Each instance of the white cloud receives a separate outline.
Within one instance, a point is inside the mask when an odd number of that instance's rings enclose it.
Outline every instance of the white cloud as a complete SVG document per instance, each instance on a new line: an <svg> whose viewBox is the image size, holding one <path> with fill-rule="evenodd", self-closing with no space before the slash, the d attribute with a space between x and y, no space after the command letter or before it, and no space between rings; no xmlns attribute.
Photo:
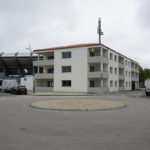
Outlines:
<svg viewBox="0 0 150 150"><path fill-rule="evenodd" d="M0 26L1 30L0 39L0 51L11 52L15 52L17 51L24 52L26 46L30 43L33 49L64 45L81 43L92 42L98 42L97 27L97 22L99 17L103 18L102 19L102 27L104 34L102 37L102 42L106 45L136 60L144 67L148 67L149 43L150 32L149 29L150 25L149 16L149 1L147 0L139 1L141 0L127 0L123 1L117 0L60 0L18 0L0 0Z"/></svg>

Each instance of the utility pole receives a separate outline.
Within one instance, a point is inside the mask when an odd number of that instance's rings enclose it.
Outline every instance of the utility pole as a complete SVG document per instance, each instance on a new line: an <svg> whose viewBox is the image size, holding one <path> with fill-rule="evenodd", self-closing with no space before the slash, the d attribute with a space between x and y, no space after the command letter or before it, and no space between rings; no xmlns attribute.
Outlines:
<svg viewBox="0 0 150 150"><path fill-rule="evenodd" d="M31 57L32 65L32 69L33 83L33 93L35 93L35 81L34 77L35 79L35 74L33 62L33 54L30 43L29 46L30 47L25 49L30 50Z"/></svg>
<svg viewBox="0 0 150 150"><path fill-rule="evenodd" d="M101 18L99 18L98 23L97 33L99 34L99 44L101 44L101 35L103 35L103 33L101 27Z"/></svg>

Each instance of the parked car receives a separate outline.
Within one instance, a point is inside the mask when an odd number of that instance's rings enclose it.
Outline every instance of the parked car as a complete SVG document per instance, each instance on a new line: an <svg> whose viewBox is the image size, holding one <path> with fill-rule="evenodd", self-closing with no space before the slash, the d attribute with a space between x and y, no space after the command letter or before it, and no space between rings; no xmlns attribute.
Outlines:
<svg viewBox="0 0 150 150"><path fill-rule="evenodd" d="M10 93L18 95L19 94L25 94L26 95L27 94L27 90L25 86L15 86L17 87L13 87L10 92Z"/></svg>
<svg viewBox="0 0 150 150"><path fill-rule="evenodd" d="M2 79L0 79L0 91L1 93L2 83Z"/></svg>
<svg viewBox="0 0 150 150"><path fill-rule="evenodd" d="M150 95L150 79L146 79L148 80L145 80L145 87L144 85L145 89L145 93L147 97L148 96Z"/></svg>
<svg viewBox="0 0 150 150"><path fill-rule="evenodd" d="M14 79L6 79L2 81L2 84L1 91L6 92L10 92L12 88L17 86L18 85L16 80Z"/></svg>

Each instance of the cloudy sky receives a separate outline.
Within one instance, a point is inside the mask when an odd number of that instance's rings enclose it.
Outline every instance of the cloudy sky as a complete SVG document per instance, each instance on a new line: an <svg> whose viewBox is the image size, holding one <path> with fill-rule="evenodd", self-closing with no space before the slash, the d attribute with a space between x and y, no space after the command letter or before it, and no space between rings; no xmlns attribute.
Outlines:
<svg viewBox="0 0 150 150"><path fill-rule="evenodd" d="M45 48L56 46L84 43L92 43L98 42L97 27L97 21L100 16L102 20L102 29L104 33L102 37L102 43L107 46L135 60L140 63L143 68L150 68L150 45L149 47L150 39L150 0L0 0L0 52L29 52L24 48L28 47L28 43L32 44L31 45L32 49Z"/></svg>

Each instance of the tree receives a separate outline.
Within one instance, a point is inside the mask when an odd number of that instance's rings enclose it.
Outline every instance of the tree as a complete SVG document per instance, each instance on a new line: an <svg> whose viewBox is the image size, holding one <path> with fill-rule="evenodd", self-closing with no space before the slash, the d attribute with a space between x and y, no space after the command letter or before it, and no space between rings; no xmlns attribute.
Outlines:
<svg viewBox="0 0 150 150"><path fill-rule="evenodd" d="M143 87L145 79L143 68L140 66L139 67L139 81L140 87Z"/></svg>
<svg viewBox="0 0 150 150"><path fill-rule="evenodd" d="M144 78L146 79L150 78L150 69L147 69L147 68L143 70L144 74Z"/></svg>
<svg viewBox="0 0 150 150"><path fill-rule="evenodd" d="M143 69L140 65L139 67L139 82L141 87L143 87L144 83L145 80L149 78L150 78L150 69L147 68Z"/></svg>

